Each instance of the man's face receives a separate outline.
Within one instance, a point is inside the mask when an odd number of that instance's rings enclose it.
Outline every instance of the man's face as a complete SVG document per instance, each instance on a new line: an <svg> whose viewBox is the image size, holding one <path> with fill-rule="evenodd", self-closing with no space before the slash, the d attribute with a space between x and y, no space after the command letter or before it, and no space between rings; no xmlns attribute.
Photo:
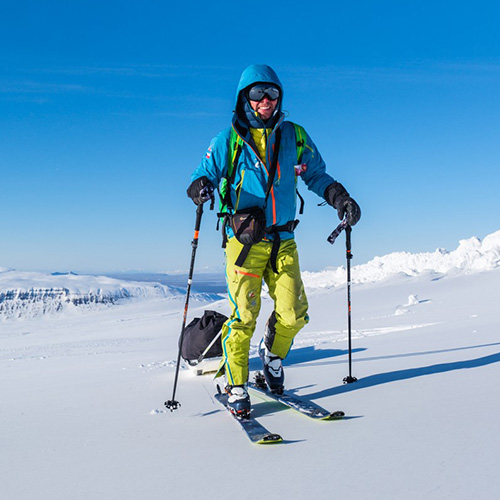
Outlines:
<svg viewBox="0 0 500 500"><path fill-rule="evenodd" d="M257 112L260 118L265 121L272 117L278 103L278 99L272 100L266 95L261 101L254 101L249 99L250 104L253 110Z"/></svg>

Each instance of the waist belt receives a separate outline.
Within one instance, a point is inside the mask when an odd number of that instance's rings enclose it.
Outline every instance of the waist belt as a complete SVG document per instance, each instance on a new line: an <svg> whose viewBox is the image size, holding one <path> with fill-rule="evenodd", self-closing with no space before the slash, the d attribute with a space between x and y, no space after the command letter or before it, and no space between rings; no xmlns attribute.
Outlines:
<svg viewBox="0 0 500 500"><path fill-rule="evenodd" d="M274 236L270 259L272 269L276 273L278 273L277 268L277 258L281 241L280 232L293 232L299 223L299 220L292 220L283 225L277 226L276 225L270 226L265 229L266 234L271 234ZM251 244L247 245L244 245L235 263L235 266L242 267L247 257L252 246Z"/></svg>

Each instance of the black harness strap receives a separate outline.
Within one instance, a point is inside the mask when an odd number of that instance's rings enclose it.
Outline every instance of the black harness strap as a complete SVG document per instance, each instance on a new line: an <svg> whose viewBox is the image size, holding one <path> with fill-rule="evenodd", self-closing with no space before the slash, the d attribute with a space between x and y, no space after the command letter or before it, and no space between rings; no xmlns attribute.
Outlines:
<svg viewBox="0 0 500 500"><path fill-rule="evenodd" d="M304 209L304 205L305 203L303 198L300 194L298 190L299 189L296 189L296 193L300 200L300 202L299 215L303 215Z"/></svg>
<svg viewBox="0 0 500 500"><path fill-rule="evenodd" d="M266 233L274 235L273 243L271 251L271 259L270 257L271 266L274 272L278 274L277 265L277 259L281 242L280 232L293 232L299 223L299 220L292 220L283 225L279 226L271 226L266 229Z"/></svg>
<svg viewBox="0 0 500 500"><path fill-rule="evenodd" d="M252 246L252 244L246 244L248 245L243 245L243 247L235 262L235 266L242 267L249 253Z"/></svg>
<svg viewBox="0 0 500 500"><path fill-rule="evenodd" d="M266 189L264 210L267 205L267 201L270 193L276 172L277 168L279 152L281 139L281 128L277 128L275 136L276 134L273 156L271 167L268 177L268 181Z"/></svg>

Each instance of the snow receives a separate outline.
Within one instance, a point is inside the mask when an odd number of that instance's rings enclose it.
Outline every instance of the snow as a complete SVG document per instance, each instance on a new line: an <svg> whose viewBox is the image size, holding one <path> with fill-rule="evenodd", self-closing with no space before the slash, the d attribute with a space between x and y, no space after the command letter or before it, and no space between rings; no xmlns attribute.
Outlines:
<svg viewBox="0 0 500 500"><path fill-rule="evenodd" d="M348 416L344 421L316 422L257 396L253 397L254 414L267 428L284 436L284 444L268 446L253 445L213 398L214 386L210 376L197 377L182 366L177 397L183 406L171 414L162 404L170 399L184 299L151 294L139 300L123 299L107 307L84 308L76 315L69 308L56 313L9 317L0 322L1 423L0 490L8 500L100 499L231 498L254 499L262 496L278 498L413 499L489 500L500 495L500 478L497 471L500 455L498 380L500 376L500 319L497 309L499 277L498 231L481 240L473 238L461 242L455 251L424 254L392 254L352 270L353 372L359 382L345 385L341 381L348 373L345 272L337 281L335 269L316 274L308 286L311 321L298 336L285 365L287 388L332 410L343 409ZM8 270L0 290L41 289L60 287L86 294L97 288L115 290L116 283L71 276L37 276ZM188 320L208 308L229 312L227 301L198 296L190 302ZM256 332L261 332L272 309L272 301L264 296ZM260 368L256 352L259 334L252 341L251 370ZM131 283L122 282L119 286L129 289Z"/></svg>
<svg viewBox="0 0 500 500"><path fill-rule="evenodd" d="M34 272L22 272L0 268L0 320L30 318L59 313L80 314L82 310L97 309L111 306L120 301L129 299L140 300L147 300L159 298L177 299L182 295L176 289L156 283L133 282L115 279L103 276L78 275L72 272L64 273L55 272L50 274ZM207 297L218 298L218 294L212 294Z"/></svg>
<svg viewBox="0 0 500 500"><path fill-rule="evenodd" d="M485 237L482 241L476 237L460 241L459 245L456 250L449 252L443 249L438 249L434 252L414 254L403 252L395 252L382 257L377 257L368 263L356 266L352 269L352 282L357 283L364 283L381 281L400 273L407 276L417 276L425 272L438 274L455 273L462 273L500 268L500 230ZM303 278L307 287L316 288L322 288L341 285L345 283L346 277L346 271L344 267L329 269L319 272L303 272Z"/></svg>
<svg viewBox="0 0 500 500"><path fill-rule="evenodd" d="M115 279L104 276L79 275L72 272L64 273L53 273L49 274L34 272L23 272L12 270L0 270L0 289L4 292L8 290L28 291L33 290L65 289L75 295L100 294L112 294L118 291L129 290L132 296L172 296L173 292L166 287L137 282L128 282Z"/></svg>

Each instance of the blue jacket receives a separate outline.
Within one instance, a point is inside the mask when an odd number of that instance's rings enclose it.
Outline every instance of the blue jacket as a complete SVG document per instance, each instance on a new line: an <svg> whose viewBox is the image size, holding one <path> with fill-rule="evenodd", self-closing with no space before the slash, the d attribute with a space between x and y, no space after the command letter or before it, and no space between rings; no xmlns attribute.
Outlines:
<svg viewBox="0 0 500 500"><path fill-rule="evenodd" d="M283 91L281 83L275 72L270 67L263 65L252 65L245 69L239 82L236 99L236 109L233 116L232 127L244 141L243 147L238 162L235 178L230 191L234 208L239 211L252 207L264 207L269 167L271 163L277 128L281 129L281 136L277 169L266 207L266 216L267 226L284 224L295 219L297 206L296 201L297 176L295 166L297 162L297 149L294 125L285 120L281 110ZM269 134L267 148L267 158L263 159L259 157L249 129L248 121L245 117L245 106L248 102L242 90L258 82L272 83L280 87L281 94L274 126ZM227 174L229 163L229 151L231 126L221 132L212 140L208 149L200 164L192 175L192 181L205 175L215 187L218 187L221 181ZM326 188L335 181L325 170L325 164L311 138L307 134L307 146L304 151L301 163L306 165L306 169L300 176L310 190L322 198ZM282 239L294 238L292 232L279 233Z"/></svg>

